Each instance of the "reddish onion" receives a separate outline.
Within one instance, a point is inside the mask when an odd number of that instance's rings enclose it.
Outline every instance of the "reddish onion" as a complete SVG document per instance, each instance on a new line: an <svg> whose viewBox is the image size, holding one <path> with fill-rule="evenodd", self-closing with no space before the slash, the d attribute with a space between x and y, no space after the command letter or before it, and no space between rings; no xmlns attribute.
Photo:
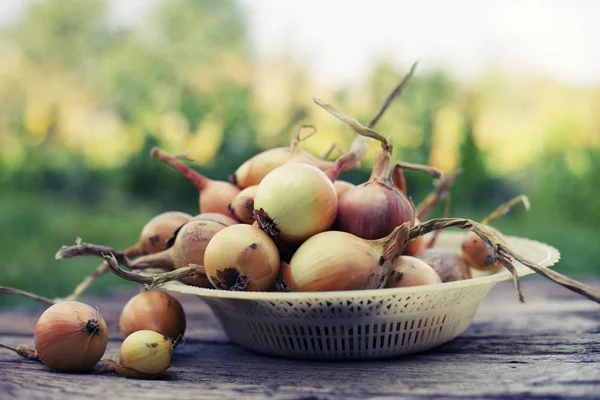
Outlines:
<svg viewBox="0 0 600 400"><path fill-rule="evenodd" d="M492 256L488 247L478 235L473 232L468 232L463 240L461 244L462 256L468 263L473 268L494 273L501 269L502 265L496 262L495 257ZM529 211L530 205L527 195L520 195L499 206L489 215L480 222L484 225L487 225L489 230L501 240L505 240L502 234L496 229L489 226L491 222L509 212L513 206L521 202Z"/></svg>
<svg viewBox="0 0 600 400"><path fill-rule="evenodd" d="M381 135L369 128L363 126L354 119L348 117L330 105L315 98L315 102L336 117L343 121L356 133L379 140L382 144L382 149L377 152L371 176L368 182L359 185L345 193L339 200L338 214L335 225L336 229L356 235L364 239L379 239L388 235L397 227L408 221L413 227L415 216L414 206L408 197L394 186L390 174L390 158L392 150L391 144Z"/></svg>
<svg viewBox="0 0 600 400"><path fill-rule="evenodd" d="M151 150L151 156L166 164L170 165L185 177L198 188L200 195L199 204L201 213L217 213L229 215L228 204L236 197L240 190L235 186L227 182L211 180L202 175L189 167L177 158L156 147Z"/></svg>
<svg viewBox="0 0 600 400"><path fill-rule="evenodd" d="M332 183L334 183L334 188L335 188L338 199L344 194L355 187L356 185L353 184L345 181L340 180L336 180Z"/></svg>

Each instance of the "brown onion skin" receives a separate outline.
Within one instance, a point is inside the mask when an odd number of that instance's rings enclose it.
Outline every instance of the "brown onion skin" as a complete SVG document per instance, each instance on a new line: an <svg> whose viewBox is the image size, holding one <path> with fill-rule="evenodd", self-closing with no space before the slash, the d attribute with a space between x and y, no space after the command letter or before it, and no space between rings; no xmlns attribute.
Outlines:
<svg viewBox="0 0 600 400"><path fill-rule="evenodd" d="M273 286L280 269L280 258L278 248L272 239L260 229L246 224L238 224L226 228L216 234L210 242L205 253L205 270L215 289L253 291L267 291Z"/></svg>
<svg viewBox="0 0 600 400"><path fill-rule="evenodd" d="M190 219L194 221L201 220L208 220L218 222L227 225L227 226L232 225L239 223L239 222L230 216L217 213L202 213L204 214L199 214Z"/></svg>
<svg viewBox="0 0 600 400"><path fill-rule="evenodd" d="M415 212L413 205L405 195L392 185L378 181L369 181L354 188L343 194L339 200L337 217L335 225L335 229L350 233L367 240L379 239L388 235L397 227L408 221L414 226ZM368 208L369 213L365 212Z"/></svg>
<svg viewBox="0 0 600 400"><path fill-rule="evenodd" d="M394 263L391 270L385 287L388 288L393 288L419 286L442 283L441 277L439 275L433 268L422 260L409 256L400 256Z"/></svg>
<svg viewBox="0 0 600 400"><path fill-rule="evenodd" d="M336 180L333 182L338 198L338 199L344 194L355 187L357 186L353 184L345 181L340 180Z"/></svg>
<svg viewBox="0 0 600 400"><path fill-rule="evenodd" d="M365 240L347 232L333 231L323 232L313 236L301 245L294 253L289 263L282 263L280 276L285 287L291 292L357 290L375 289L384 287L393 263L403 250L409 235L410 226L406 222L386 237L378 240Z"/></svg>
<svg viewBox="0 0 600 400"><path fill-rule="evenodd" d="M91 370L101 358L106 348L108 334L106 323L97 310L86 304L74 301L64 301L51 306L41 315L36 324L34 332L34 345L39 357L46 366L55 371L64 372L83 372ZM103 340L104 342L88 350L83 349L91 345L90 340ZM94 333L85 331L90 323L98 330ZM56 339L60 332L64 332L59 341ZM82 339L81 335L89 335Z"/></svg>
<svg viewBox="0 0 600 400"><path fill-rule="evenodd" d="M174 264L177 268L182 268L191 264L204 265L204 255L207 245L215 234L228 226L224 224L213 221L204 221L200 220L199 223L205 222L205 224L192 226L187 227L187 223L181 230L176 239L173 247L174 251L172 256ZM196 276L198 277L185 278L181 281L189 285L208 288L213 287L208 278L204 276Z"/></svg>
<svg viewBox="0 0 600 400"><path fill-rule="evenodd" d="M166 212L158 215L149 221L142 230L137 246L140 255L157 253L165 249L166 242L180 226L181 226L192 219L191 215L181 212L176 212Z"/></svg>
<svg viewBox="0 0 600 400"><path fill-rule="evenodd" d="M255 221L253 212L254 210L254 198L259 185L255 185L246 188L241 191L232 202L228 207L233 217L237 220L243 223L247 224L251 224Z"/></svg>
<svg viewBox="0 0 600 400"><path fill-rule="evenodd" d="M258 185L267 174L276 168L286 163L291 156L291 152L290 147L282 147L267 150L256 155L245 162L238 168L234 174L230 176L229 181L241 189L244 189L248 187Z"/></svg>
<svg viewBox="0 0 600 400"><path fill-rule="evenodd" d="M238 194L240 190L236 187L227 182L213 181L201 191L199 196L199 205L201 213L217 213L225 215L229 215L229 210L228 206L231 202Z"/></svg>
<svg viewBox="0 0 600 400"><path fill-rule="evenodd" d="M172 167L191 182L199 190L199 204L201 213L219 213L225 215L229 215L228 207L229 203L236 197L240 190L239 188L229 182L217 181L209 179L191 168L177 158L158 148L154 147L150 152L151 156Z"/></svg>
<svg viewBox="0 0 600 400"><path fill-rule="evenodd" d="M422 260L433 268L439 275L443 282L448 282L464 280L473 278L468 264L461 256L449 250L443 249L429 249L420 254L418 258Z"/></svg>
<svg viewBox="0 0 600 400"><path fill-rule="evenodd" d="M119 322L120 332L122 338L124 339L134 332L142 330L149 330L157 332L167 337L176 339L184 335L186 328L186 317L182 306L180 302L172 296L160 290L149 290L141 293L133 297L127 302L122 311Z"/></svg>
<svg viewBox="0 0 600 400"><path fill-rule="evenodd" d="M465 236L461 244L462 256L467 262L472 267L479 270L495 272L501 269L501 264L494 264L494 258L490 255L487 247L481 238L476 233L469 231ZM487 226L498 238L504 240L503 236L497 229Z"/></svg>
<svg viewBox="0 0 600 400"><path fill-rule="evenodd" d="M155 268L170 269L175 269L189 266L189 264L204 265L204 253L209 242L215 234L226 227L232 225L214 219L214 218L200 215L195 217L189 222L183 225L176 235L172 247L162 252L142 257L136 259L132 265L133 269ZM196 276L182 279L183 282L189 285L208 288L212 287L210 281L204 276ZM234 224L238 223L233 219Z"/></svg>
<svg viewBox="0 0 600 400"><path fill-rule="evenodd" d="M259 184L266 175L275 169L289 162L302 162L316 167L324 171L332 167L334 163L330 161L318 159L310 154L305 152L299 148L299 143L293 143L290 147L277 148L264 151L255 156L243 163L229 179L229 182L237 186L238 188L243 189Z"/></svg>

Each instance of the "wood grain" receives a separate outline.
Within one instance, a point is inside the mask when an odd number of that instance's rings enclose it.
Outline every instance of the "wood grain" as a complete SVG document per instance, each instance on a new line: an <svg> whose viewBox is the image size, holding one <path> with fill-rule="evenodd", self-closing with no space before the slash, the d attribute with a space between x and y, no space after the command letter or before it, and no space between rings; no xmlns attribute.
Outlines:
<svg viewBox="0 0 600 400"><path fill-rule="evenodd" d="M208 307L200 300L192 296L179 295L188 316L188 329L185 345L177 349L172 365L164 379L157 381L128 380L112 374L59 374L48 371L42 364L26 361L7 351L0 351L0 398L88 399L92 397L128 399L240 399L341 399L446 398L450 399L489 398L563 398L600 399L600 306L538 277L524 279L523 287L528 303L518 304L511 282L505 282L492 289L478 310L473 325L457 339L426 353L383 361L335 362L301 361L268 357L245 350L229 342ZM0 341L12 345L33 343L31 334L37 318L44 307L0 311ZM105 297L84 299L90 304L98 306L109 326L110 335L107 356L117 360L120 342L117 323L121 308L136 288ZM586 281L594 286L600 286L600 281Z"/></svg>

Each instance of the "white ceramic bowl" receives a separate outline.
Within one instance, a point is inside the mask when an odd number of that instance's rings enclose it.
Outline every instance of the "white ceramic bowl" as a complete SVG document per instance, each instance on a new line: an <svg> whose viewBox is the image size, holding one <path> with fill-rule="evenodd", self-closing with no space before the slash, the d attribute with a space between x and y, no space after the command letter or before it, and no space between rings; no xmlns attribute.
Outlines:
<svg viewBox="0 0 600 400"><path fill-rule="evenodd" d="M196 295L206 302L220 321L225 332L232 341L246 348L270 355L297 358L328 359L370 359L396 356L424 351L454 339L468 328L479 305L490 288L499 282L511 279L510 272L504 270L495 274L475 277L469 280L416 287L353 291L288 293L270 292L236 292L193 287L177 282L165 283L162 288L177 292ZM552 266L561 258L558 250L546 244L523 238L506 236L509 247L527 259L546 267ZM459 249L464 232L442 232L438 239L437 248ZM534 272L519 263L514 263L521 277Z"/></svg>

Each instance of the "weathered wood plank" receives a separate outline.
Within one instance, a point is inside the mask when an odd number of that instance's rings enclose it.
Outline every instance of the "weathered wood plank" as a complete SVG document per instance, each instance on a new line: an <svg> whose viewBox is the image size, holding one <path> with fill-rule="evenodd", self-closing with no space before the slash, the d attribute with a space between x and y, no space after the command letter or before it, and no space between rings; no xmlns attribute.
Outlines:
<svg viewBox="0 0 600 400"><path fill-rule="evenodd" d="M128 380L111 375L72 375L52 373L41 364L20 360L10 352L0 351L0 387L3 398L89 398L93 396L128 399L212 398L229 399L246 398L311 399L394 398L403 397L420 398L540 398L559 397L596 399L600 397L600 307L544 280L527 278L523 283L528 304L518 304L510 283L499 285L492 290L478 311L473 325L456 340L424 354L382 361L344 362L323 362L292 360L268 357L245 350L227 341L216 320L205 305L196 298L181 296L190 323L185 345L177 350L171 367L163 380L157 381ZM31 344L31 332L41 309L0 312L0 341L14 345L22 343ZM119 341L116 326L120 309L132 291L101 299L98 303L111 329L107 357L118 358Z"/></svg>

